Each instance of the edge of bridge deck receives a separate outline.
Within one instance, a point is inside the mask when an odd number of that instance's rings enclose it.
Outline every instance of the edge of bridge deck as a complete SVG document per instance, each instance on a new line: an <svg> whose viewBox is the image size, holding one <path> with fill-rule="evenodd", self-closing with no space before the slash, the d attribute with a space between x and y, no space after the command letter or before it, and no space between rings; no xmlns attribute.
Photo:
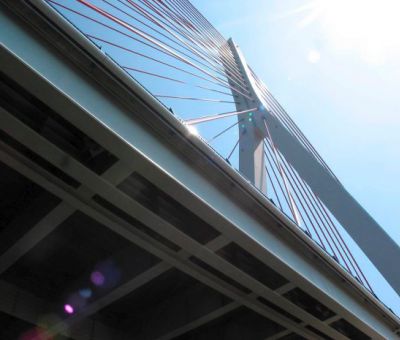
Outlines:
<svg viewBox="0 0 400 340"><path fill-rule="evenodd" d="M196 151L196 157L201 157L210 160L217 170L230 181L232 181L242 190L245 197L249 197L256 202L256 206L261 206L269 212L281 226L282 224L286 231L299 240L344 280L350 284L358 294L367 300L390 320L399 326L399 319L388 310L379 300L363 287L333 259L323 251L283 214L260 192L229 165L205 143L197 137L190 135L183 124L175 117L156 99L139 84L132 79L107 56L102 53L95 45L91 43L82 35L51 9L43 1L37 0L32 0L31 2L41 14L54 25L65 32L69 39L73 39L74 43L82 48L83 52L93 59L104 68L107 73L111 74L113 78L134 93L136 98L142 101L149 107L151 112L158 116L161 122L173 130L182 140L188 146ZM25 18L25 20L31 20L34 18Z"/></svg>

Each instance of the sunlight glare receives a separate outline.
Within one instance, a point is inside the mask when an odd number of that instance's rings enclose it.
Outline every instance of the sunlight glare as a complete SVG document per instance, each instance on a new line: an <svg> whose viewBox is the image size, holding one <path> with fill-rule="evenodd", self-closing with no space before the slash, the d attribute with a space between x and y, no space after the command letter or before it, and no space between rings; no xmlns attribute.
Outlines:
<svg viewBox="0 0 400 340"><path fill-rule="evenodd" d="M399 37L400 27L400 0L314 0L308 8L309 14L301 21L301 26L318 20L327 34L334 47L339 50L348 50L355 51L366 61L370 63L377 64L385 62L388 58L400 52L400 41Z"/></svg>
<svg viewBox="0 0 400 340"><path fill-rule="evenodd" d="M195 136L199 136L199 132L195 126L191 125L188 125L186 126L190 134Z"/></svg>
<svg viewBox="0 0 400 340"><path fill-rule="evenodd" d="M316 50L313 49L309 51L308 56L308 61L313 64L318 63L320 59L320 53Z"/></svg>

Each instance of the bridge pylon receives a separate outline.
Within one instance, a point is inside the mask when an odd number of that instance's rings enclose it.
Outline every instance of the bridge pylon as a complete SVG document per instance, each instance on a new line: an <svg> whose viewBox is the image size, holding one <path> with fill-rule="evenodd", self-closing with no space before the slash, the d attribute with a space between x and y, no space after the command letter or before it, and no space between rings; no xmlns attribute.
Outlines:
<svg viewBox="0 0 400 340"><path fill-rule="evenodd" d="M243 81L247 85L245 89L240 88L236 83L232 81L232 77L227 77L231 87L238 90L232 93L234 98L237 111L240 112L252 110L244 115L238 115L239 139L239 171L256 187L262 192L266 192L266 173L264 149L264 140L266 133L263 121L266 111L258 93L257 88L252 82L248 68L243 55L232 39L229 39L227 43L232 53L235 62L238 67L239 74ZM228 67L225 72L229 72ZM242 92L246 89L246 93Z"/></svg>
<svg viewBox="0 0 400 340"><path fill-rule="evenodd" d="M306 184L349 234L396 292L400 295L400 276L398 270L398 262L400 258L400 248L396 243L385 231L350 194L339 181L304 136L296 134L292 127L276 113L279 104L266 100L265 91L248 65L242 53L233 40L229 38L227 45L230 50L239 73L243 80L245 88L239 87L232 79L232 74L226 66L226 70L238 112L253 109L255 110L245 115L238 115L239 125L239 171L260 190L265 193L267 188L264 146L264 141L268 142L279 156L275 155L279 166L279 157L283 157L288 164L292 167ZM298 211L293 201L292 195L288 189L287 194L290 208L294 219L298 222ZM286 180L284 171L280 171L284 184Z"/></svg>

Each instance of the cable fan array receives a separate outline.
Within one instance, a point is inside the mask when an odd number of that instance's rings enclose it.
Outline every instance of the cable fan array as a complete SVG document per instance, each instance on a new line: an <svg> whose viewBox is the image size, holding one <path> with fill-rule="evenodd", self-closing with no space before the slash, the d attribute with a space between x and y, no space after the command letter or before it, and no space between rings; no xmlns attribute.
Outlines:
<svg viewBox="0 0 400 340"><path fill-rule="evenodd" d="M226 40L198 10L187 0L45 0L74 25L89 39L146 88L189 127L193 133L198 133L236 169L238 162L238 146L242 135L246 131L239 128L244 119L252 119L253 112L260 108L238 111L235 106L238 96L250 98L249 90ZM279 151L269 133L269 128L266 124L267 135L264 141L264 150L268 191L265 194L271 201L372 293L371 287L345 240L343 236L344 230L318 197ZM282 124L318 161L335 178L331 170L283 108L275 99L254 72L250 68L250 75L259 92L266 109L278 119Z"/></svg>

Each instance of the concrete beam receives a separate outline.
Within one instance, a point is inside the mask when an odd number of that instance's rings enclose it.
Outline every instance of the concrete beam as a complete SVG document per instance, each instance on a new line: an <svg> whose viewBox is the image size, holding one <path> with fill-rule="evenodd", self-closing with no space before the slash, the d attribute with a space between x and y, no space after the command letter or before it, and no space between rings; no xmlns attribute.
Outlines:
<svg viewBox="0 0 400 340"><path fill-rule="evenodd" d="M241 305L236 302L232 302L213 311L199 318L187 323L180 327L173 329L162 335L153 339L159 340L170 340L196 329L215 320L236 309Z"/></svg>
<svg viewBox="0 0 400 340"><path fill-rule="evenodd" d="M28 252L43 239L52 232L77 210L64 202L61 202L18 240L0 257L0 274L4 272L16 262L20 258ZM131 174L133 170L128 169L122 162L118 162L105 172L102 176L104 179L116 185L119 183ZM77 189L81 194L88 198L92 197L93 193L84 186ZM18 217L16 222L14 223L18 223Z"/></svg>
<svg viewBox="0 0 400 340"><path fill-rule="evenodd" d="M134 230L130 225L97 205L74 192L62 182L51 175L23 156L11 150L5 152L0 150L0 160L21 173L65 201L74 206L112 230L156 256L161 258L175 266L179 269L207 285L242 304L273 321L282 325L303 336L315 338L315 334L305 329L299 328L297 324L256 300L258 299L245 296L239 290L194 264L185 258L153 240L138 230ZM53 331L57 333L63 330L66 325L61 323ZM165 223L161 221L152 224L158 226ZM134 207L133 211L139 212ZM10 156L10 151L13 156Z"/></svg>
<svg viewBox="0 0 400 340"><path fill-rule="evenodd" d="M86 186L106 200L118 207L126 213L160 234L166 238L172 240L189 253L192 253L201 260L264 298L289 311L303 321L311 324L321 331L338 339L344 339L343 335L328 326L296 305L279 295L233 265L205 248L199 243L137 202L128 196L68 155L19 121L4 110L0 108L3 123L0 128L4 129L15 139L43 157L55 166L61 169L73 178Z"/></svg>
<svg viewBox="0 0 400 340"><path fill-rule="evenodd" d="M294 283L290 282L287 284L286 284L283 286L275 290L276 293L280 295L282 295L295 288L297 286Z"/></svg>
<svg viewBox="0 0 400 340"><path fill-rule="evenodd" d="M172 334L182 334L182 332L192 329L195 325L199 325L204 322L208 322L217 316L222 315L227 312L233 310L240 305L236 302L230 302L225 297L221 298L221 295L217 291L212 291L207 287L203 285L199 286L195 286L186 291L180 292L174 296L170 297L159 305L153 306L148 314L144 315L146 322L145 327L142 334L135 334L135 339L141 340L170 339Z"/></svg>
<svg viewBox="0 0 400 340"><path fill-rule="evenodd" d="M100 298L88 305L78 313L69 319L69 324L73 324L78 321L90 316L109 305L133 292L135 290L143 286L174 267L167 262L163 261L141 273L131 279L125 283L119 286ZM223 237L221 236L209 242L206 246L212 251L216 251L226 245L229 242ZM181 256L187 258L191 255L184 251L180 251Z"/></svg>
<svg viewBox="0 0 400 340"><path fill-rule="evenodd" d="M202 326L240 307L240 304L234 301L225 305L206 314L190 322L186 321L182 322L182 326L176 328L170 327L171 329L164 334L160 336L152 336L144 337L148 340L169 340L193 330ZM275 292L281 295L295 287L292 283L288 283L280 288L276 289ZM342 317L336 316L329 319L330 322L324 322L330 323ZM158 326L154 325L155 330L160 328ZM257 296L251 293L251 295L252 297ZM288 334L292 331L284 331L288 333Z"/></svg>

